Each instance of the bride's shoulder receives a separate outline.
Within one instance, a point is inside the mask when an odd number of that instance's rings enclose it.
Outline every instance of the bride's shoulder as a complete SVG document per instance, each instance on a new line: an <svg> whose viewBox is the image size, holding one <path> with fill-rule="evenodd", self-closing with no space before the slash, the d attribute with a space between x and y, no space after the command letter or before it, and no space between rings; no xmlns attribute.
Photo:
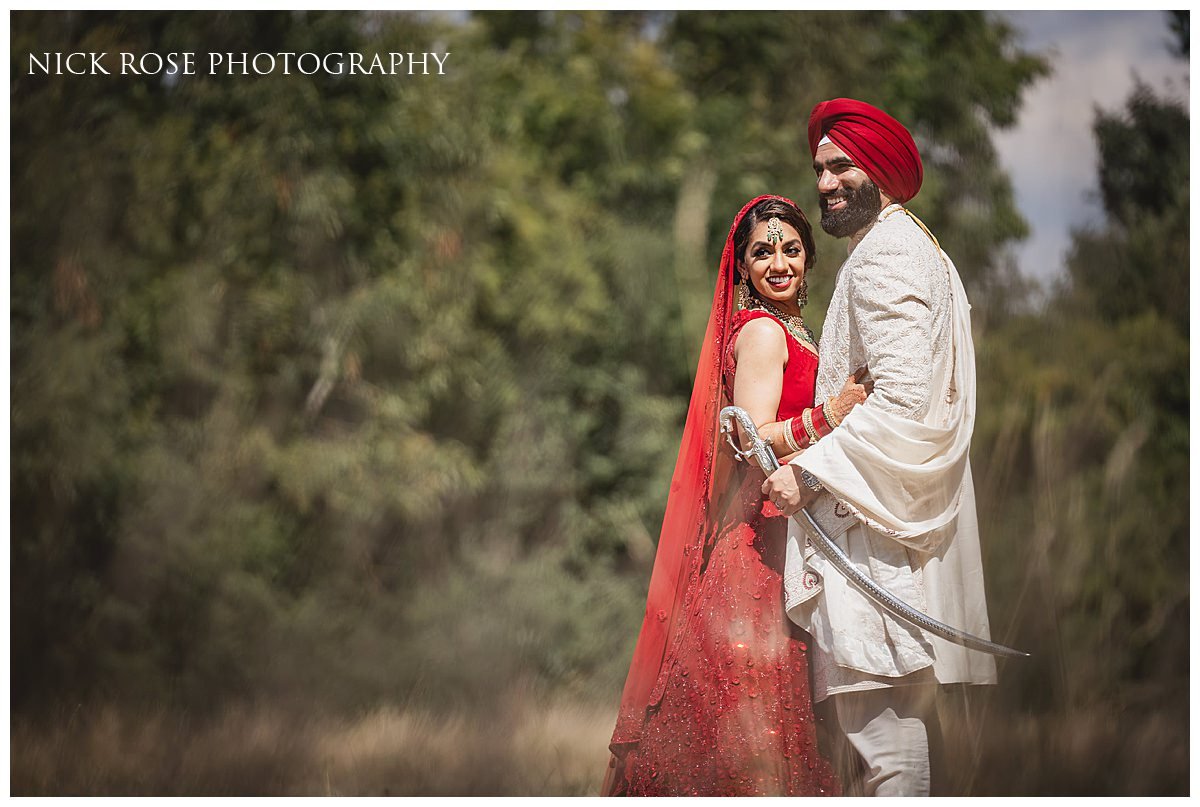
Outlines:
<svg viewBox="0 0 1200 807"><path fill-rule="evenodd" d="M739 351L742 347L759 348L773 348L780 347L786 350L786 337L784 326L767 312L754 312L745 318L737 334ZM751 312L738 312L748 314Z"/></svg>

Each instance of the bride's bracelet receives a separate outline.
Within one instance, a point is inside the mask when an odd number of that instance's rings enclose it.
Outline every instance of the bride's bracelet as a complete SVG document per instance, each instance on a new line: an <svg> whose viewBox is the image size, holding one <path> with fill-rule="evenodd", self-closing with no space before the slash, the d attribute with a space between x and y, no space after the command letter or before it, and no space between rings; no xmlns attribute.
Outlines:
<svg viewBox="0 0 1200 807"><path fill-rule="evenodd" d="M812 409L806 409L802 412L801 421L809 440L810 444L816 443L820 438L813 423L813 413Z"/></svg>
<svg viewBox="0 0 1200 807"><path fill-rule="evenodd" d="M799 417L790 418L785 422L787 426L785 437L789 445L794 451L798 451L808 448L813 442L804 424L804 414ZM804 413L808 413L810 410L805 409Z"/></svg>
<svg viewBox="0 0 1200 807"><path fill-rule="evenodd" d="M842 419L835 414L837 396L832 396L826 403L824 407L824 413L827 421L834 429L841 424Z"/></svg>
<svg viewBox="0 0 1200 807"><path fill-rule="evenodd" d="M816 406L813 410L812 419L814 428L817 434L818 438L822 438L832 432L836 424L832 421L829 404L827 403Z"/></svg>
<svg viewBox="0 0 1200 807"><path fill-rule="evenodd" d="M784 438L792 452L804 450L832 432L833 428L825 413L826 405L819 405L815 408L804 409L799 417L790 418L784 422Z"/></svg>
<svg viewBox="0 0 1200 807"><path fill-rule="evenodd" d="M782 431L785 443L792 453L799 452L805 447L798 442L793 432L793 422L794 418L789 418L782 423Z"/></svg>

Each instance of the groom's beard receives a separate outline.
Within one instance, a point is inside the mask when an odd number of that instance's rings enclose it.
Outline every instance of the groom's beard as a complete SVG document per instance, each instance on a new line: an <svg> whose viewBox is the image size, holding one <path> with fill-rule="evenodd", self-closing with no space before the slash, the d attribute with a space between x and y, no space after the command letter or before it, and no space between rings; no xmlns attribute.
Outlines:
<svg viewBox="0 0 1200 807"><path fill-rule="evenodd" d="M879 214L881 207L881 195L878 186L868 179L855 190L822 195L820 201L821 215L821 226L829 234L838 238L849 236L871 224ZM825 209L829 198L846 198L846 205L840 209L832 212Z"/></svg>

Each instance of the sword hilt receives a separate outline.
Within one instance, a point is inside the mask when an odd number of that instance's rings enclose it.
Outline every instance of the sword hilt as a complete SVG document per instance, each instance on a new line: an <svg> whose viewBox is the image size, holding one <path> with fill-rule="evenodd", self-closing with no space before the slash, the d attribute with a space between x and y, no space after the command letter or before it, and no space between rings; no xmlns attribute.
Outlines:
<svg viewBox="0 0 1200 807"><path fill-rule="evenodd" d="M780 467L778 460L769 443L758 434L757 428L750 416L744 409L736 406L727 406L722 409L719 415L722 432L733 449L735 458L739 461L747 461L749 457L754 459L767 476ZM739 449L734 437L735 429L733 423L735 419L742 428L751 446L746 450Z"/></svg>

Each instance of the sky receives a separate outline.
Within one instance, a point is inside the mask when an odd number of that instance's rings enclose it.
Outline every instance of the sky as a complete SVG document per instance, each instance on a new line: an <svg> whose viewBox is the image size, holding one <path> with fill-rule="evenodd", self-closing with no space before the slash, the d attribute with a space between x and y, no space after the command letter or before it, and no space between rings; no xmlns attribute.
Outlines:
<svg viewBox="0 0 1200 807"><path fill-rule="evenodd" d="M1024 275L1045 281L1061 275L1073 228L1103 222L1097 182L1098 153L1092 131L1096 106L1110 112L1122 108L1138 77L1158 94L1187 102L1190 93L1188 61L1171 55L1166 44L1172 40L1165 11L1008 11L999 13L1016 29L1023 49L1049 55L1054 73L1036 82L1025 94L1024 104L1015 127L997 133L993 138L1001 162L1012 178L1017 206L1030 225L1030 237L1016 247L1017 264Z"/></svg>

